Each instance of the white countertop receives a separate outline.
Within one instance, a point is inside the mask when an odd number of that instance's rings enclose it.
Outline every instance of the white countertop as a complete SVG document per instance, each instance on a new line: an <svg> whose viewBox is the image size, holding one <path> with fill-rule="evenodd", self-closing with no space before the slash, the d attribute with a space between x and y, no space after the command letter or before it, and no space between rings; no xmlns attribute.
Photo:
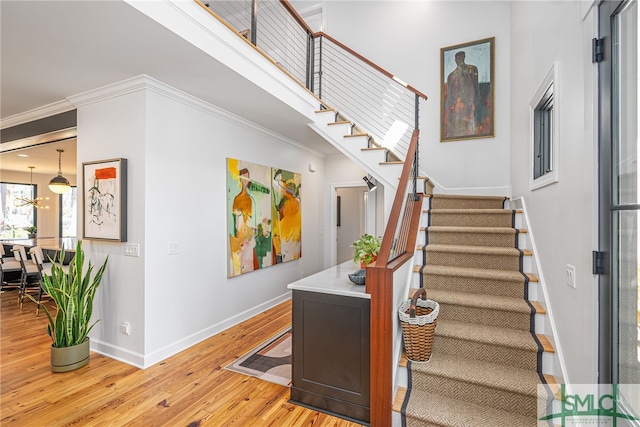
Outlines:
<svg viewBox="0 0 640 427"><path fill-rule="evenodd" d="M312 275L287 285L289 289L324 293L337 295L370 299L370 295L365 292L365 285L357 285L349 280L348 275L360 269L359 265L354 264L351 260L338 265Z"/></svg>

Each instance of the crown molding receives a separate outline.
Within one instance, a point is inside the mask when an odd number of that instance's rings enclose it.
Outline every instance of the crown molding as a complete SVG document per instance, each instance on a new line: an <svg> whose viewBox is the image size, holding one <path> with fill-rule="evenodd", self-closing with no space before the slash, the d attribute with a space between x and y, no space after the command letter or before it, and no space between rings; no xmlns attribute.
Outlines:
<svg viewBox="0 0 640 427"><path fill-rule="evenodd" d="M168 98L241 127L273 138L324 159L324 154L303 145L296 141L279 134L211 104L185 92L168 85L147 75L139 75L132 78L66 98L77 108L139 91L147 90Z"/></svg>
<svg viewBox="0 0 640 427"><path fill-rule="evenodd" d="M65 112L75 109L74 105L67 100L63 100L43 106L42 106L32 110L14 115L1 120L0 121L0 129L4 129L30 122Z"/></svg>
<svg viewBox="0 0 640 427"><path fill-rule="evenodd" d="M115 83L111 84L75 95L66 98L68 101L77 108L107 100L143 90L147 87L147 82L148 76L144 75L140 75Z"/></svg>

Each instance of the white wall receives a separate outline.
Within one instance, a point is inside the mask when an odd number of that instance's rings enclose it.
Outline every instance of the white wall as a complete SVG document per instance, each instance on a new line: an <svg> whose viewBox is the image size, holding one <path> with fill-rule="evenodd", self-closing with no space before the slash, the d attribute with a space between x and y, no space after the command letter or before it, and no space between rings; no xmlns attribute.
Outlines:
<svg viewBox="0 0 640 427"><path fill-rule="evenodd" d="M43 205L49 206L49 209L38 209L36 213L37 215L37 225L38 229L37 233L38 237L44 238L59 237L59 214L60 208L59 195L49 190L48 183L57 174L42 174L36 173L37 165L33 175L33 184L37 186L37 196L47 198L48 200L43 201ZM22 172L1 170L0 180L3 182L26 184L31 182L31 172ZM69 181L72 186L76 185L76 176L65 173L64 175Z"/></svg>
<svg viewBox="0 0 640 427"><path fill-rule="evenodd" d="M557 2L524 2L511 2L511 136L511 178L514 198L523 197L526 202L537 249L558 333L558 340L567 361L567 383L591 383L596 381L597 309L596 281L591 272L591 252L596 246L595 227L597 223L596 208L596 117L595 113L596 67L591 61L591 39L596 36L595 14L593 10L582 20L590 3L577 1ZM529 104L555 61L560 72L554 87L554 108L558 108L559 120L559 156L558 160L559 182L533 191L529 190L529 173L531 169ZM566 264L576 266L576 289L566 286Z"/></svg>
<svg viewBox="0 0 640 427"><path fill-rule="evenodd" d="M427 95L429 100L420 104L421 145L421 169L437 183L435 192L450 191L507 195L509 190L509 149L510 137L509 58L510 46L509 3L502 1L327 1L323 3L327 25L324 31ZM496 37L495 68L495 138L440 143L440 48L489 37Z"/></svg>
<svg viewBox="0 0 640 427"><path fill-rule="evenodd" d="M142 86L121 85L122 87L109 88L71 98L71 102L77 106L77 158L78 170L82 170L82 162L125 157L128 161L127 234L129 242L144 243L145 231L145 179L146 97ZM93 351L97 351L138 366L144 366L145 344L145 270L146 248L142 244L139 257L124 257L124 243L84 240L83 244L87 257L97 264L109 256L108 266L97 294L93 318L101 319L91 333ZM124 320L131 324L131 336L120 333L120 325ZM79 215L79 236L82 236L82 215ZM78 182L78 195L83 194L83 182ZM79 212L82 212L82 203L79 203Z"/></svg>
<svg viewBox="0 0 640 427"><path fill-rule="evenodd" d="M268 308L289 297L287 284L322 269L325 249L322 235L324 216L325 186L324 158L272 133L226 113L152 79L141 77L71 99L78 105L78 162L107 158L122 157L128 159L128 242L140 244L140 258L124 257L124 244L109 242L86 242L91 257L100 260L109 253L109 267L98 298L97 317L103 318L92 337L93 349L140 366L148 366ZM227 156L302 173L302 196L303 242L301 259L229 279L227 273L226 196L226 160ZM120 333L120 324L125 321L131 324L131 336ZM169 242L178 242L179 254L168 255ZM315 173L309 172L309 162L318 165Z"/></svg>
<svg viewBox="0 0 640 427"><path fill-rule="evenodd" d="M321 187L325 177L319 167L314 174L308 171L308 163L322 164L323 159L246 123L234 123L211 111L201 110L152 91L148 100L146 160L146 256L146 295L147 353L153 355L169 343L185 339L192 334L207 336L217 331L221 325L238 322L249 310L264 309L289 296L288 284L322 268L323 245L318 226L322 220L323 201ZM302 173L302 196L303 242L301 259L232 278L227 280L228 240L226 218L226 161L228 157ZM179 242L180 254L168 256L168 243Z"/></svg>

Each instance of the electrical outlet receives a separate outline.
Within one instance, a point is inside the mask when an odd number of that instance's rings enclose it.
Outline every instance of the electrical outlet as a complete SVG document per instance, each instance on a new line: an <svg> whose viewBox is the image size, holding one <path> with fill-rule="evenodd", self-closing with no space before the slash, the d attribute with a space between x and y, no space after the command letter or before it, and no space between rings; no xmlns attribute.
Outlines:
<svg viewBox="0 0 640 427"><path fill-rule="evenodd" d="M128 322L123 322L121 325L121 332L126 335L130 335L131 332L130 327L130 323Z"/></svg>
<svg viewBox="0 0 640 427"><path fill-rule="evenodd" d="M573 288L576 288L576 271L574 266L572 265L567 264L566 269L566 281L567 285Z"/></svg>
<svg viewBox="0 0 640 427"><path fill-rule="evenodd" d="M169 242L169 247L168 252L170 255L173 254L178 254L179 252L179 246L178 242Z"/></svg>
<svg viewBox="0 0 640 427"><path fill-rule="evenodd" d="M124 252L125 256L129 256L138 257L140 256L140 246L139 244L131 243L125 243L124 248Z"/></svg>

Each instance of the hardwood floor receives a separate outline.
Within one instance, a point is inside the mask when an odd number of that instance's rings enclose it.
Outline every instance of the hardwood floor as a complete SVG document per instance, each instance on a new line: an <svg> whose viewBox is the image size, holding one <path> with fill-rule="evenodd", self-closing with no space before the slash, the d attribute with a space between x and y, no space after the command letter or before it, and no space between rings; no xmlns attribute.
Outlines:
<svg viewBox="0 0 640 427"><path fill-rule="evenodd" d="M22 311L18 308L16 291L9 291L0 295L1 368L0 425L35 426L189 426L315 426L354 427L358 424L288 403L289 388L222 369L228 364L291 323L291 301L286 302L147 369L143 370L92 352L89 365L69 373L51 373L49 361L50 340L45 331L46 317L42 314L36 318L34 303L26 303Z"/></svg>

